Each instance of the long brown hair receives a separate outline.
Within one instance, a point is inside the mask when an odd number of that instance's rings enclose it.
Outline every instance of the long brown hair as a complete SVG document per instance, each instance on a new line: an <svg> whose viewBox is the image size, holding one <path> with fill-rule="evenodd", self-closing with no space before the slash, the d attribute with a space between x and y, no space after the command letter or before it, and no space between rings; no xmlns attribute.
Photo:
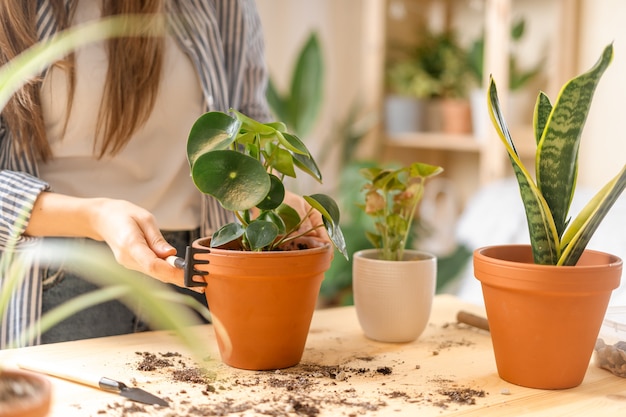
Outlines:
<svg viewBox="0 0 626 417"><path fill-rule="evenodd" d="M158 91L164 51L164 39L160 36L117 38L107 40L107 50L109 62L102 101L98 117L94 153L99 159L105 155L114 155L122 149L136 130L148 119L154 105ZM33 79L18 91L2 111L2 117L20 149L44 161L51 159L52 153L46 136L40 97L41 79ZM37 1L0 1L0 62L4 64L37 41L36 19L37 15ZM102 0L103 16L122 14L150 14L163 12L163 0ZM72 1L73 7L66 9L64 0L50 0L59 30L69 27L76 1ZM66 68L70 87L68 105L68 115L71 110L75 79L74 75L73 56L69 57L57 65Z"/></svg>

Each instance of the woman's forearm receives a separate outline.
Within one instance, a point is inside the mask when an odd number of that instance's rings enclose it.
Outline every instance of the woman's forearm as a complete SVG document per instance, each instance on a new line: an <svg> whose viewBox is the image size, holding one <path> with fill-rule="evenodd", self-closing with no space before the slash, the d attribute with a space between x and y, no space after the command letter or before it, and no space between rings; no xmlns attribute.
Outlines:
<svg viewBox="0 0 626 417"><path fill-rule="evenodd" d="M98 212L105 203L105 199L80 198L49 192L42 192L35 202L25 233L30 236L47 237L53 236L62 237L86 237L98 240L103 240L94 223Z"/></svg>

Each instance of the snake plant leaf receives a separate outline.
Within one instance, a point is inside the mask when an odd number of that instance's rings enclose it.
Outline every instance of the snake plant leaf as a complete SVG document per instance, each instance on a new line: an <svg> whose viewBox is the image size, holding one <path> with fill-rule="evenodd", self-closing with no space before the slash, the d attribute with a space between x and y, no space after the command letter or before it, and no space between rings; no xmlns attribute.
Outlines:
<svg viewBox="0 0 626 417"><path fill-rule="evenodd" d="M187 146L187 157L190 165L192 168L199 157L210 151L218 149L227 149L235 140L237 134L241 126L241 121L226 114L221 112L208 112L199 117L193 125L190 131Z"/></svg>
<svg viewBox="0 0 626 417"><path fill-rule="evenodd" d="M612 60L613 56L613 47L611 43L606 47L597 63L588 71L568 81L562 88L551 112L538 146L535 164L536 170L537 185L549 206L557 230L558 236L562 236L568 220L568 214L575 187L577 172L579 147L581 135L591 104L596 87L602 75Z"/></svg>
<svg viewBox="0 0 626 417"><path fill-rule="evenodd" d="M536 144L538 145L544 132L547 121L552 110L552 105L548 96L544 93L540 92L537 99L533 116L533 125L535 134Z"/></svg>
<svg viewBox="0 0 626 417"><path fill-rule="evenodd" d="M244 234L245 230L240 223L233 222L225 225L212 234L211 243L210 242L211 247L218 247L225 244L230 242L239 238Z"/></svg>
<svg viewBox="0 0 626 417"><path fill-rule="evenodd" d="M191 169L192 178L197 188L204 193L214 196L225 209L233 211L247 210L258 205L267 195L270 190L271 182L269 175L261 163L255 159L251 157L232 150L216 150L202 155L197 158Z"/></svg>
<svg viewBox="0 0 626 417"><path fill-rule="evenodd" d="M271 221L263 220L256 220L248 225L245 231L245 236L251 251L258 251L274 242L279 233L278 226Z"/></svg>
<svg viewBox="0 0 626 417"><path fill-rule="evenodd" d="M626 187L626 164L619 174L615 177L601 189L572 222L564 234L561 243L563 250L558 265L572 266L576 264L594 233L610 209L622 193Z"/></svg>
<svg viewBox="0 0 626 417"><path fill-rule="evenodd" d="M348 255L345 240L339 224L340 220L340 211L335 201L330 197L324 194L315 194L308 196L304 196L304 198L313 208L318 210L322 215L324 225L331 240L342 255L348 260Z"/></svg>
<svg viewBox="0 0 626 417"><path fill-rule="evenodd" d="M548 264L553 265L558 261L559 253L558 236L550 210L540 191L535 184L530 174L524 166L519 157L501 111L495 81L490 77L488 108L490 116L498 134L504 144L509 156L519 187L526 214L534 260L538 264Z"/></svg>

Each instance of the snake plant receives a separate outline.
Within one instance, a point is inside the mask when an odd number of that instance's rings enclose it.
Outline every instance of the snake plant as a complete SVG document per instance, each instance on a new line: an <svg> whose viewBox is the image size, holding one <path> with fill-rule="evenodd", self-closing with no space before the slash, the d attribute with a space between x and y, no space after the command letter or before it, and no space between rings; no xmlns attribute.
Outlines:
<svg viewBox="0 0 626 417"><path fill-rule="evenodd" d="M519 157L501 111L494 79L490 79L488 94L489 112L493 123L508 153L519 187L525 210L535 264L560 265L570 266L575 265L599 225L626 186L626 166L596 194L573 220L568 215L576 185L581 134L590 108L595 89L601 77L613 59L613 47L610 43L604 50L598 62L588 71L570 80L562 87L554 105L544 93L539 93L534 110L533 125L536 142L535 169L535 182Z"/></svg>

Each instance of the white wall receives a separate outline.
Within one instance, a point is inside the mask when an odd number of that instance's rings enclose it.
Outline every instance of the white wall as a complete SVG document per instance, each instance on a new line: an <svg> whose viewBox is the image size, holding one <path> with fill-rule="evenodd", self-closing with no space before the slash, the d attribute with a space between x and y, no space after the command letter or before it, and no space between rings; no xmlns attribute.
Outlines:
<svg viewBox="0 0 626 417"><path fill-rule="evenodd" d="M626 162L626 102L626 26L626 2L622 0L582 0L580 32L579 71L585 70L595 63L605 45L614 42L614 60L605 73L598 87L583 136L579 172L579 183L597 189L618 173Z"/></svg>

